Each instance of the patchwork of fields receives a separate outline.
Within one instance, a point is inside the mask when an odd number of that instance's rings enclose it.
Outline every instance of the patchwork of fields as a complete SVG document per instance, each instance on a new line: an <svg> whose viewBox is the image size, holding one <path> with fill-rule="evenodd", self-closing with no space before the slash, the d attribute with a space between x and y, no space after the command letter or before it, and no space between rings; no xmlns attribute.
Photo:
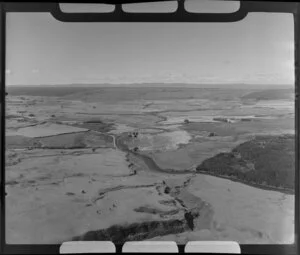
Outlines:
<svg viewBox="0 0 300 255"><path fill-rule="evenodd" d="M293 242L295 161L294 94L292 89L271 90L220 88L209 89L201 88L123 88L74 88L62 87L9 87L6 99L6 239L8 243L39 244L59 243L69 240L112 240L119 243L128 240L173 240L182 243L192 240L233 240L246 244L257 243L276 244Z"/></svg>

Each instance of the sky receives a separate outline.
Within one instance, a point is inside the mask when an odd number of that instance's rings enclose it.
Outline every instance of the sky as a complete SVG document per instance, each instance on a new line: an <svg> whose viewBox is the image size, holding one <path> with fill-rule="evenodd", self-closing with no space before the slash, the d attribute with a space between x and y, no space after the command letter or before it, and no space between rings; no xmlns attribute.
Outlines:
<svg viewBox="0 0 300 255"><path fill-rule="evenodd" d="M7 18L6 85L13 85L77 84L104 83L126 84L131 83L180 83L207 84L211 83L286 84L294 84L294 40L293 17L289 14L251 13L242 21L231 23L65 23L58 21L49 13L8 13Z"/></svg>

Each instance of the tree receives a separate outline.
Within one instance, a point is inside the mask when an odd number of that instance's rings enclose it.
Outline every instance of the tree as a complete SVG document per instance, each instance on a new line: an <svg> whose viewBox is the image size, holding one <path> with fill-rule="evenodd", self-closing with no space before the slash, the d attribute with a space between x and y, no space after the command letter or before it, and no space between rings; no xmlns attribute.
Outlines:
<svg viewBox="0 0 300 255"><path fill-rule="evenodd" d="M217 136L216 135L216 133L214 132L210 132L208 136L209 137Z"/></svg>

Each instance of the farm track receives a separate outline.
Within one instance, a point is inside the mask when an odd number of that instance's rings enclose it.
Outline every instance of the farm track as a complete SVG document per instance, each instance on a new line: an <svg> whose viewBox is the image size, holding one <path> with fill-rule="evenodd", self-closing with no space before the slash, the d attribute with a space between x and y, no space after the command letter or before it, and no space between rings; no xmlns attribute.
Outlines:
<svg viewBox="0 0 300 255"><path fill-rule="evenodd" d="M105 196L105 194L110 192L117 191L125 189L130 189L145 188L154 187L158 184L156 183L153 184L144 185L140 185L128 186L121 185L114 187L105 189L98 192L98 196L93 199L92 200L93 204L94 203L101 199Z"/></svg>

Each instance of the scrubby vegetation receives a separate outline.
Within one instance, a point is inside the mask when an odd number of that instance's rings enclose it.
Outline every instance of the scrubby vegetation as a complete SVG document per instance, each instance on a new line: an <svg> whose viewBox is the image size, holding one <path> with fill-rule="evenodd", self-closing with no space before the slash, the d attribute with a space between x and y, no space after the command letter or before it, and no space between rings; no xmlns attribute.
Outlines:
<svg viewBox="0 0 300 255"><path fill-rule="evenodd" d="M212 119L215 121L224 122L226 123L229 122L227 118L216 117Z"/></svg>
<svg viewBox="0 0 300 255"><path fill-rule="evenodd" d="M91 124L103 124L103 121L98 119L93 119L95 120L89 120L84 123Z"/></svg>
<svg viewBox="0 0 300 255"><path fill-rule="evenodd" d="M127 241L139 241L152 238L158 236L181 233L187 230L188 228L187 224L185 219L171 219L173 220L152 221L148 221L140 223L135 223L124 225L114 225L106 229L102 229L94 231L89 231L81 236L77 236L73 237L72 241L83 241L108 240L118 244L121 244Z"/></svg>
<svg viewBox="0 0 300 255"><path fill-rule="evenodd" d="M214 132L210 132L208 135L208 137L213 137L218 135Z"/></svg>
<svg viewBox="0 0 300 255"><path fill-rule="evenodd" d="M101 120L92 120L82 123L78 123L73 125L73 126L82 128L86 128L92 130L100 132L108 132L112 130L114 125L113 123L107 123Z"/></svg>
<svg viewBox="0 0 300 255"><path fill-rule="evenodd" d="M197 167L197 172L205 172L213 175L230 177L232 179L237 179L246 183L284 190L294 190L295 170L295 150L294 146L295 138L293 135L284 135L282 136L259 136L252 140L244 143L238 146L229 153L221 153L209 159L205 160L202 164Z"/></svg>
<svg viewBox="0 0 300 255"><path fill-rule="evenodd" d="M38 138L33 138L21 136L6 136L6 149L26 148L30 148L59 149L68 149L91 148L113 148L113 141L111 137L104 134L95 133L95 132L90 131L88 132L83 132L64 134Z"/></svg>

